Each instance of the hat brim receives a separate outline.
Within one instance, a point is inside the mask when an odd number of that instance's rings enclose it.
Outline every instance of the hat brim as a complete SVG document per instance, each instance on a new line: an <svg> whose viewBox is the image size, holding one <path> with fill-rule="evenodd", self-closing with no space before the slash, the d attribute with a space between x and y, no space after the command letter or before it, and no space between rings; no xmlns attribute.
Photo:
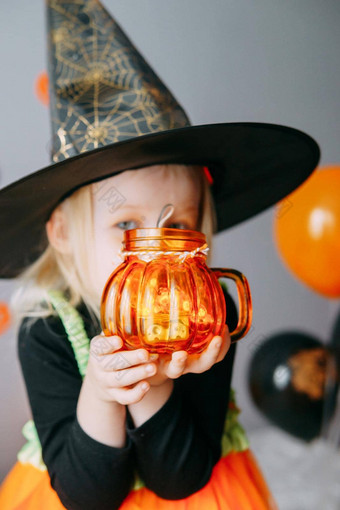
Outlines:
<svg viewBox="0 0 340 510"><path fill-rule="evenodd" d="M126 170L164 163L198 164L208 166L213 179L212 190L216 208L218 232L233 226L255 215L278 202L303 182L317 166L320 155L319 147L311 137L298 130L283 126L259 123L226 123L188 127L155 133L108 145L73 157L49 166L13 183L0 191L0 278L11 278L16 276L39 256L47 245L45 225L54 209L63 199L82 186Z"/></svg>

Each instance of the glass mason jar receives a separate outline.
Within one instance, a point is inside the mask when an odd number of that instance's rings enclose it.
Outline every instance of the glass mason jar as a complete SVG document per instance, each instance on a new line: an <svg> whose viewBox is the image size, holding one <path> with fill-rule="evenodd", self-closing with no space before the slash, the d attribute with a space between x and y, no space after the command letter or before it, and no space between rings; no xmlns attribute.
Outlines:
<svg viewBox="0 0 340 510"><path fill-rule="evenodd" d="M247 333L251 324L252 310L251 297L247 279L237 270L221 268L209 268L206 264L207 245L205 235L197 231L167 228L142 228L125 231L123 244L125 259L113 272L107 282L103 292L101 304L101 321L104 334L108 336L116 334L122 338L125 349L136 349L142 347L151 352L168 353L179 350L185 350L191 353L200 353L214 337L223 333L227 313L223 291L218 281L220 277L231 278L236 284L239 302L239 318L237 327L231 334L232 342L237 341Z"/></svg>

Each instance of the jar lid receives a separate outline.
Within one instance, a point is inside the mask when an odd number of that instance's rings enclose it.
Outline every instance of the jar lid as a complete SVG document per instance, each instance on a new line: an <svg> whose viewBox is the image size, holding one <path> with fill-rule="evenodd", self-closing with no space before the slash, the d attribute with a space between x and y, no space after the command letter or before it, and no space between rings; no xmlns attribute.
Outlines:
<svg viewBox="0 0 340 510"><path fill-rule="evenodd" d="M139 228L139 229L125 230L123 245L125 250L136 250L137 251L143 249L160 251L163 250L169 250L184 251L197 249L206 243L206 237L204 233L192 230L185 229L165 228Z"/></svg>
<svg viewBox="0 0 340 510"><path fill-rule="evenodd" d="M201 232L187 229L165 228L158 228L154 227L152 228L142 228L132 229L124 231L124 241L138 240L147 238L152 239L158 239L166 237L166 238L173 239L193 240L203 242L203 244L206 240L205 234Z"/></svg>

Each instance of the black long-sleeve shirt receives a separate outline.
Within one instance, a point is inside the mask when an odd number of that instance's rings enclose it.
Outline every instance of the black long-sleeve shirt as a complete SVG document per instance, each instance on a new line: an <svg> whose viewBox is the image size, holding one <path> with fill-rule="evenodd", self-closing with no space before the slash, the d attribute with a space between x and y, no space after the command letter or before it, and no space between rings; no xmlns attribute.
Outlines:
<svg viewBox="0 0 340 510"><path fill-rule="evenodd" d="M165 499L180 499L188 496L203 487L209 480L213 468L221 454L221 438L228 404L235 345L232 346L224 359L202 374L186 374L174 381L174 390L165 404L149 419L139 427L135 427L128 412L126 421L127 443L123 448L112 447L101 443L88 436L78 423L76 409L82 381L72 347L59 317L51 316L46 319L38 319L28 328L28 320L24 319L19 330L18 352L34 421L42 447L42 455L50 476L51 484L65 507L70 510L113 510L118 508L131 489L136 471L149 489ZM89 339L100 333L100 325L93 322L85 306L81 305L78 309L82 316ZM233 330L237 321L235 306L230 296L226 295L229 329Z"/></svg>

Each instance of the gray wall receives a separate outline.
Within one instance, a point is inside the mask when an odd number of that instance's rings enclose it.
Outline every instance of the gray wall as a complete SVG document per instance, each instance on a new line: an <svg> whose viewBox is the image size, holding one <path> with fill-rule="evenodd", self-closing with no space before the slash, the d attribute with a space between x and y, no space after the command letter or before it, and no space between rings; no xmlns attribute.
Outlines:
<svg viewBox="0 0 340 510"><path fill-rule="evenodd" d="M339 135L339 93L340 5L338 0L287 0L283 1L259 0L252 2L245 0L174 0L168 2L157 0L106 0L105 4L185 107L194 124L215 122L260 121L285 124L305 130L318 140L322 149L322 164L339 161L338 139ZM273 208L248 222L215 237L214 265L238 268L246 274L251 286L254 303L254 320L252 333L239 344L233 380L243 412L242 421L249 430L261 427L265 421L252 405L246 385L248 363L256 345L277 331L297 329L314 334L324 341L328 339L334 319L339 309L339 301L332 301L318 296L296 281L280 262L272 238ZM36 99L33 93L33 84L38 72L45 68L44 14L42 1L15 0L11 2L0 2L0 59L1 63L0 104L1 119L0 154L1 187L49 163L48 150L50 134L48 112ZM1 408L0 435L0 480L15 461L17 451L23 443L21 428L30 415L23 382L16 356L15 332L11 330L0 337L0 404ZM0 300L7 299L12 286L11 282L1 282L0 287Z"/></svg>

